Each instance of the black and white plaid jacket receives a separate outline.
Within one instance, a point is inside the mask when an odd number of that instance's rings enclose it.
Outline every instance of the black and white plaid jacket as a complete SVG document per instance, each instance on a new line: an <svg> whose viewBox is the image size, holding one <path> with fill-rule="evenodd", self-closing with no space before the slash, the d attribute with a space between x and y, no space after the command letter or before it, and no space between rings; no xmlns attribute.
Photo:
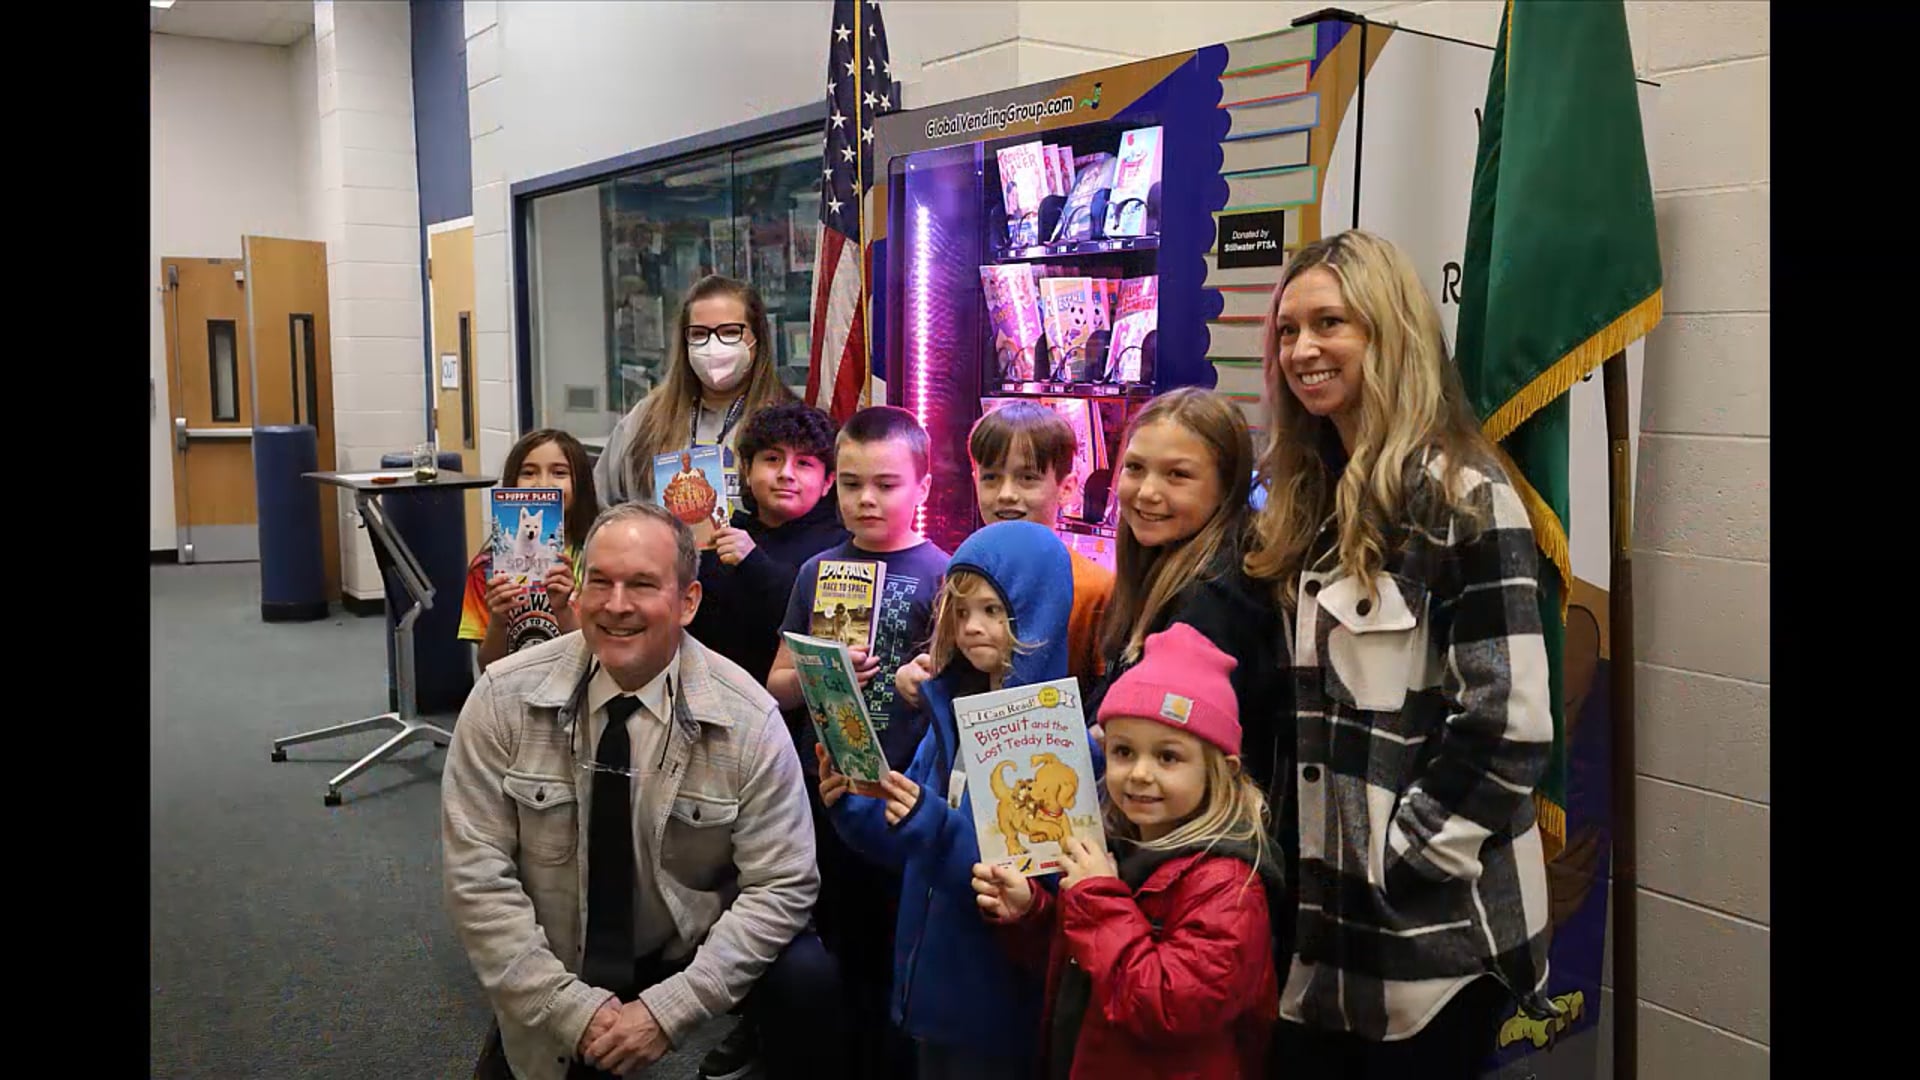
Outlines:
<svg viewBox="0 0 1920 1080"><path fill-rule="evenodd" d="M1492 973L1522 999L1541 989L1546 979L1549 913L1543 854L1530 797L1548 762L1551 740L1548 669L1538 606L1534 539L1523 503L1503 474L1463 467L1455 481L1456 504L1476 511L1483 526L1471 536L1464 520L1441 503L1444 462L1432 451L1408 468L1409 520L1392 533L1376 595L1339 569L1333 520L1324 525L1299 584L1297 611L1290 625L1298 718L1296 783L1300 848L1300 889L1296 950L1282 998L1282 1015L1320 1030L1349 1032L1378 1042L1417 1033L1471 978Z"/></svg>

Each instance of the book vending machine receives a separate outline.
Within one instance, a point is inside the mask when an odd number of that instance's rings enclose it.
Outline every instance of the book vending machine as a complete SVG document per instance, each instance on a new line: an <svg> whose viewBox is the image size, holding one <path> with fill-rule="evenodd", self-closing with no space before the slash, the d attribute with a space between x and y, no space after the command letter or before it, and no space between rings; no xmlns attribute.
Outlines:
<svg viewBox="0 0 1920 1080"><path fill-rule="evenodd" d="M1282 31L879 118L874 127L876 182L865 208L873 397L912 410L932 437L934 481L921 529L949 551L977 526L966 441L976 419L1010 399L1037 399L1065 414L1081 439L1082 498L1063 511L1062 536L1074 548L1111 566L1118 515L1111 484L1125 425L1152 396L1185 385L1212 387L1240 403L1263 446L1263 326L1284 259L1301 245L1355 226L1388 238L1411 258L1453 342L1481 115L1491 68L1492 48L1325 11ZM1549 859L1553 936L1548 996L1562 1009L1558 1018L1504 1017L1484 1072L1503 1079L1535 1075L1541 1052L1558 1046L1554 1076L1599 1076L1597 1032L1612 824L1604 631L1573 632L1607 609L1607 514L1577 509L1604 507L1608 464L1598 382L1570 391L1573 575L1567 670L1584 674L1567 689L1569 775L1563 847ZM1628 349L1629 379L1637 384L1641 342ZM1652 102L1650 87L1642 89L1643 128Z"/></svg>
<svg viewBox="0 0 1920 1080"><path fill-rule="evenodd" d="M1125 426L1149 398L1179 386L1215 387L1237 399L1259 423L1261 319L1287 250L1320 234L1317 203L1331 137L1313 137L1330 119L1321 101L1337 81L1356 82L1357 47L1338 52L1348 23L1322 23L879 118L874 127L876 182L867 210L872 369L887 402L914 411L932 438L934 479L921 529L949 551L977 526L966 439L977 418L1010 400L1034 399L1062 413L1079 436L1080 494L1064 509L1060 531L1069 545L1111 568L1117 519L1112 480Z"/></svg>

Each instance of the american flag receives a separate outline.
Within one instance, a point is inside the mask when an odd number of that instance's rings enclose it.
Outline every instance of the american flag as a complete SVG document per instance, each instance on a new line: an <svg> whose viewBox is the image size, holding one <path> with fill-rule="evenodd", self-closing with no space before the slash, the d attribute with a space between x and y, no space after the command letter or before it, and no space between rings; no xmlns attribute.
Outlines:
<svg viewBox="0 0 1920 1080"><path fill-rule="evenodd" d="M898 85L891 69L878 0L835 0L829 55L827 92L829 115L826 125L820 229L815 266L807 400L841 422L862 406L868 383L868 360L863 283L866 267L861 236L863 198L874 182L874 117L899 109Z"/></svg>

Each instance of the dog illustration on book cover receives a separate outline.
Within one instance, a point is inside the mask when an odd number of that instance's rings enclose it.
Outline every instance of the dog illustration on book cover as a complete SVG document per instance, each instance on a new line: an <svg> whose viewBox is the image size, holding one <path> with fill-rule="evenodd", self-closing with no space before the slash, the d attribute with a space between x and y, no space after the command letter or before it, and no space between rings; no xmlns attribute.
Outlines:
<svg viewBox="0 0 1920 1080"><path fill-rule="evenodd" d="M541 553L544 514L541 510L520 508L518 523L512 545L512 553L516 567L530 567Z"/></svg>
<svg viewBox="0 0 1920 1080"><path fill-rule="evenodd" d="M996 821L998 830L1005 836L1009 855L1025 854L1027 849L1023 841L1035 843L1058 842L1073 833L1068 813L1077 798L1079 780L1074 770L1050 752L1032 755L1033 777L1017 779L1010 787L1005 778L1006 771L1015 768L1013 761L1001 761L991 774L992 790L997 803Z"/></svg>

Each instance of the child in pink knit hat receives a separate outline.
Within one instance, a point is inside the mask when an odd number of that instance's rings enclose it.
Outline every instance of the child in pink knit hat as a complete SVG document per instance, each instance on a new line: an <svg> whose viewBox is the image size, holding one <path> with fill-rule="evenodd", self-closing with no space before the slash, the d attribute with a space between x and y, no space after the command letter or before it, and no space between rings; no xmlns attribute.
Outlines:
<svg viewBox="0 0 1920 1080"><path fill-rule="evenodd" d="M1017 950L1049 953L1045 1075L1079 1078L1180 1076L1233 1078L1263 1076L1267 1044L1279 1002L1268 907L1284 910L1280 862L1266 834L1264 795L1240 767L1241 729L1230 675L1237 662L1189 624L1177 623L1145 639L1142 660L1112 683L1097 712L1106 734L1105 829L1117 848L1117 861L1079 835L1063 839L1061 884L1057 898L1007 869L976 864L973 887L986 918L1009 926Z"/></svg>

